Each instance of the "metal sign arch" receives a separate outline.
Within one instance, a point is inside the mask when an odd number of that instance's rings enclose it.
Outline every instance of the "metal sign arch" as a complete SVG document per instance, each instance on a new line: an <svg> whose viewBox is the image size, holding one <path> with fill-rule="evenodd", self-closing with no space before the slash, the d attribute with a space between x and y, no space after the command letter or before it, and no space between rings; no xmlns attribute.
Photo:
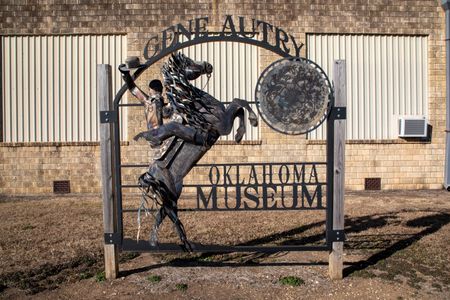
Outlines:
<svg viewBox="0 0 450 300"><path fill-rule="evenodd" d="M276 47L264 40L260 41L249 37L244 33L243 36L235 35L227 35L223 33L214 33L217 35L210 35L202 36L183 42L178 42L171 46L164 49L155 55L146 60L144 67L136 70L132 75L133 80L136 80L140 75L157 62L167 56L175 52L188 47L211 42L234 42L252 45L265 49L282 57L283 58L293 58L297 57L303 44L298 48L296 50L296 55L290 55L288 50L284 50L280 47ZM114 142L114 149L115 171L116 175L114 179L115 183L115 190L118 206L122 206L122 184L121 180L122 176L121 168L120 129L120 125L119 121L120 115L120 102L127 89L126 83L117 92L113 101L113 111L109 112L112 118L116 120L113 124ZM122 221L122 213L120 210L117 222L118 222L119 228L123 228ZM105 119L105 115L100 117ZM179 36L175 37L178 41ZM144 49L144 57L146 52ZM122 232L120 237L123 237Z"/></svg>
<svg viewBox="0 0 450 300"><path fill-rule="evenodd" d="M272 166L280 165L279 170L289 170L290 165L298 170L310 166L311 172L319 165L326 165L326 182L307 183L303 180L298 182L284 182L280 179L282 184L298 186L310 185L319 187L326 186L326 207L319 205L319 198L316 198L317 204L317 209L326 209L325 244L311 245L241 246L207 245L196 245L195 252L215 252L219 251L228 252L251 251L272 253L282 251L331 251L336 257L330 255L330 266L337 265L335 273L337 277L342 276L342 259L341 255L344 236L343 227L343 174L344 167L345 127L346 110L345 105L345 62L336 62L337 68L334 75L336 90L330 103L329 114L325 117L327 122L327 157L326 162L293 163L227 164L221 165L225 171L230 167L243 168L248 167L254 170L258 167L272 172ZM168 244L157 247L151 246L146 242L124 238L123 229L123 213L135 211L122 209L122 189L133 187L133 185L122 185L121 169L129 167L147 167L147 165L130 165L122 164L120 152L120 133L119 114L120 106L128 106L119 102L127 89L125 84L117 93L109 109L100 112L101 127L105 134L112 134L111 139L105 138L104 141L112 142L111 152L109 156L105 158L102 151L102 161L113 160L108 174L102 174L107 180L111 180L112 185L103 185L110 193L107 200L104 195L105 213L114 225L105 229L105 246L114 246L110 249L126 251L159 252L180 251L179 245ZM251 38L245 34L241 35L233 28L231 16L227 16L222 32L216 35L200 34L196 33L196 37L184 42L178 42L178 37L176 42L156 53L144 63L144 67L137 70L133 75L133 79L137 78L147 69L155 63L170 54L187 47L210 42L235 42L249 44L260 47L284 57L299 57L300 49L290 34L292 41L295 46L295 55L291 55L289 50L282 41L287 42L287 34L282 30L275 27L279 37L275 46L267 41L267 26L273 26L265 22L253 20L253 24L263 24L263 41ZM209 206L210 198L198 202L197 207L187 211L216 210L227 211L250 210L244 206L238 208L236 195L236 207L221 209L214 205L213 197ZM310 207L300 207L271 206L266 203L254 208L260 210L292 210L312 209ZM202 186L214 188L217 184L211 183L210 187L199 184L193 186L201 189ZM117 209L112 209L111 196ZM273 188L266 184L262 189ZM211 166L203 163L203 167ZM306 198L308 203L312 198ZM117 260L116 256L110 261ZM110 146L104 146L106 150ZM312 200L314 201L315 191Z"/></svg>
<svg viewBox="0 0 450 300"><path fill-rule="evenodd" d="M150 58L144 63L145 67L137 70L132 76L134 80L138 78L142 73L154 64L165 57L175 52L188 47L206 43L217 42L232 42L248 44L262 48L272 52L284 58L293 57L300 57L291 55L287 52L266 42L261 41L254 39L246 37L239 36L217 35L201 37L183 42L180 43L178 42L173 46L166 48L154 56ZM117 108L123 95L127 90L125 83L117 93L114 99L114 104L115 108Z"/></svg>

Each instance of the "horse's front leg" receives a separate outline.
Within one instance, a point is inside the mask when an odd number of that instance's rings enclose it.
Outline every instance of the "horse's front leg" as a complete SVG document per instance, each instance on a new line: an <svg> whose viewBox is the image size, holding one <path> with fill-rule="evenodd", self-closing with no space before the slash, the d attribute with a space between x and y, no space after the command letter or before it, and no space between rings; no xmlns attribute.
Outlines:
<svg viewBox="0 0 450 300"><path fill-rule="evenodd" d="M225 111L224 116L221 122L220 130L219 131L220 135L226 135L230 134L234 124L234 120L239 117L239 126L235 135L235 140L238 144L241 141L246 130L245 126L244 113L244 108L237 103L233 101L233 102L229 104Z"/></svg>

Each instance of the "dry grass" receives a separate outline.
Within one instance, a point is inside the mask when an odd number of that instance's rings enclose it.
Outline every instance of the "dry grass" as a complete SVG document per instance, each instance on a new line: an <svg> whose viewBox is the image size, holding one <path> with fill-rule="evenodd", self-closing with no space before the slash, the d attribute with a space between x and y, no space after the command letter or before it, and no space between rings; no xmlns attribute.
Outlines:
<svg viewBox="0 0 450 300"><path fill-rule="evenodd" d="M450 262L450 246L448 242L450 235L450 204L447 193L443 191L415 191L408 192L348 193L346 203L346 273L348 280L358 280L366 278L378 278L397 285L401 284L418 291L422 290L439 295L449 295L450 273L446 267ZM74 197L4 198L0 200L0 297L7 287L19 289L34 293L59 287L92 277L98 277L102 268L102 207L100 197L91 195ZM190 240L206 244L319 244L324 242L324 212L238 212L234 213L202 212L186 212L180 214ZM280 256L230 255L171 255L157 256L169 264L182 265L232 262L237 263L278 262ZM170 221L166 220L160 232L161 242L179 242ZM124 222L126 235L136 237L136 213L126 215ZM148 235L152 220L148 218L144 220L143 237ZM196 282L189 281L187 291L195 296ZM138 255L129 253L122 256L123 261L134 259ZM320 261L322 256L312 254L308 262ZM132 200L127 200L126 206L135 206ZM269 288L262 283L260 288ZM143 283L149 284L144 276ZM173 268L170 276L175 276ZM223 269L216 272L227 272Z"/></svg>
<svg viewBox="0 0 450 300"><path fill-rule="evenodd" d="M22 271L38 267L44 263L60 264L77 257L92 254L100 254L102 247L102 207L99 197L53 197L46 199L9 201L0 203L0 237L0 273Z"/></svg>

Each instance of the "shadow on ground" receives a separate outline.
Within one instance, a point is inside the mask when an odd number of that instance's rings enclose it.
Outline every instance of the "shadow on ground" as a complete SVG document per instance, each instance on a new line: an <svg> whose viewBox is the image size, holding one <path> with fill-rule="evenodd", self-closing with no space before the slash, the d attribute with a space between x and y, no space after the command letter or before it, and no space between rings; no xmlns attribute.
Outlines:
<svg viewBox="0 0 450 300"><path fill-rule="evenodd" d="M357 262L347 263L343 273L347 276L366 270L403 251L409 251L419 241L425 237L435 233L450 222L450 213L427 210L400 210L393 212L361 216L351 218L347 216L345 230L347 237L345 248L348 253L362 251L365 258ZM94 276L102 270L103 256L99 253L88 257L82 256L62 265L45 265L40 268L24 272L15 272L0 276L0 293L7 288L14 287L34 293L56 288L62 283L76 281ZM193 266L209 266L213 267L238 266L313 265L327 265L328 261L302 262L276 262L278 258L286 253L265 254L261 253L206 253L204 254L179 254L175 256L166 256L166 262L136 269L122 271L119 276L126 276L151 270L166 266L188 267ZM254 246L269 245L325 245L325 221L308 224L282 232L247 241L238 245ZM429 270L423 274L436 274L436 267L443 269L440 277L445 279L441 282L444 287L450 276L443 266L449 263L445 256L442 261L422 262L421 257L431 256L425 252L418 260L409 262L412 268L422 263L422 267ZM404 274L394 272L405 272L404 261L398 260L399 271L393 271L389 269L381 270L386 273ZM123 262L133 259L139 255L135 253L123 253ZM420 217L405 218L405 214L420 214ZM408 256L409 252L402 256Z"/></svg>
<svg viewBox="0 0 450 300"><path fill-rule="evenodd" d="M358 262L344 269L344 276L348 276L357 271L365 269L376 264L381 261L390 257L396 253L409 247L423 238L436 232L449 223L450 223L450 214L439 212L409 220L404 224L408 227L422 229L418 232L413 234L380 235L376 243L372 247L363 241L355 242L350 242L347 248L352 249L380 249L380 250L368 258ZM393 213L389 218L394 218L396 217ZM348 232L352 232L353 228L349 228ZM381 216L381 218L385 218L385 216Z"/></svg>
<svg viewBox="0 0 450 300"><path fill-rule="evenodd" d="M361 216L350 218L346 215L345 224L346 239L345 246L346 251L363 251L370 256L357 262L346 263L347 267L344 270L344 276L348 276L357 271L361 271L386 259L419 241L426 236L433 234L450 222L450 217L449 213L427 210L401 210L393 212ZM266 254L262 253L205 253L200 255L182 254L163 263L136 269L121 272L122 276L143 272L165 266L189 267L194 266L209 266L213 267L238 266L295 265L328 265L326 261L300 263L294 262L267 262L267 258L275 258L285 253ZM239 245L251 246L272 245L325 245L325 233L323 229L325 225L325 221L303 225L293 229L248 241ZM370 232L374 230L378 232L383 231L389 227L391 232L395 226L408 229L415 233L386 233L364 234L364 232ZM419 213L428 215L406 220L399 215L407 213Z"/></svg>

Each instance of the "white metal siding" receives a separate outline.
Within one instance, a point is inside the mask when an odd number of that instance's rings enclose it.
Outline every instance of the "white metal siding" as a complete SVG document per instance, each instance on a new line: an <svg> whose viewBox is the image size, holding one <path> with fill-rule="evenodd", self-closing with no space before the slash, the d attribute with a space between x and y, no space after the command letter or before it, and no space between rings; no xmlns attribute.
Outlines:
<svg viewBox="0 0 450 300"><path fill-rule="evenodd" d="M345 59L347 64L347 127L347 133L348 139L389 139L397 137L397 129L398 115L428 115L427 86L428 53L426 36L397 36L375 35L347 35L307 34L307 54L308 58L318 63L331 79L333 62L337 59ZM320 139L325 138L325 126L322 126L308 136L313 139Z"/></svg>
<svg viewBox="0 0 450 300"><path fill-rule="evenodd" d="M98 110L96 96L96 64L111 64L113 69L113 92L118 90L122 84L120 76L116 69L126 55L126 35L50 35L46 36L1 36L2 61L3 142L43 142L98 141ZM122 128L126 128L126 118L122 119Z"/></svg>
<svg viewBox="0 0 450 300"><path fill-rule="evenodd" d="M259 51L258 47L241 43L225 42L214 42L189 47L182 50L183 53L192 59L198 61L207 61L213 65L213 72L209 82L206 76L199 77L194 83L195 86L202 89L222 102L231 102L234 98L238 98L246 100L250 102L254 102L254 92L259 72ZM259 127L253 127L249 124L247 111L245 112L246 124L246 133L242 140L259 140L260 136ZM220 138L223 140L234 140L234 135L237 128L237 119L235 125L230 135ZM251 108L257 113L257 107L252 103Z"/></svg>

